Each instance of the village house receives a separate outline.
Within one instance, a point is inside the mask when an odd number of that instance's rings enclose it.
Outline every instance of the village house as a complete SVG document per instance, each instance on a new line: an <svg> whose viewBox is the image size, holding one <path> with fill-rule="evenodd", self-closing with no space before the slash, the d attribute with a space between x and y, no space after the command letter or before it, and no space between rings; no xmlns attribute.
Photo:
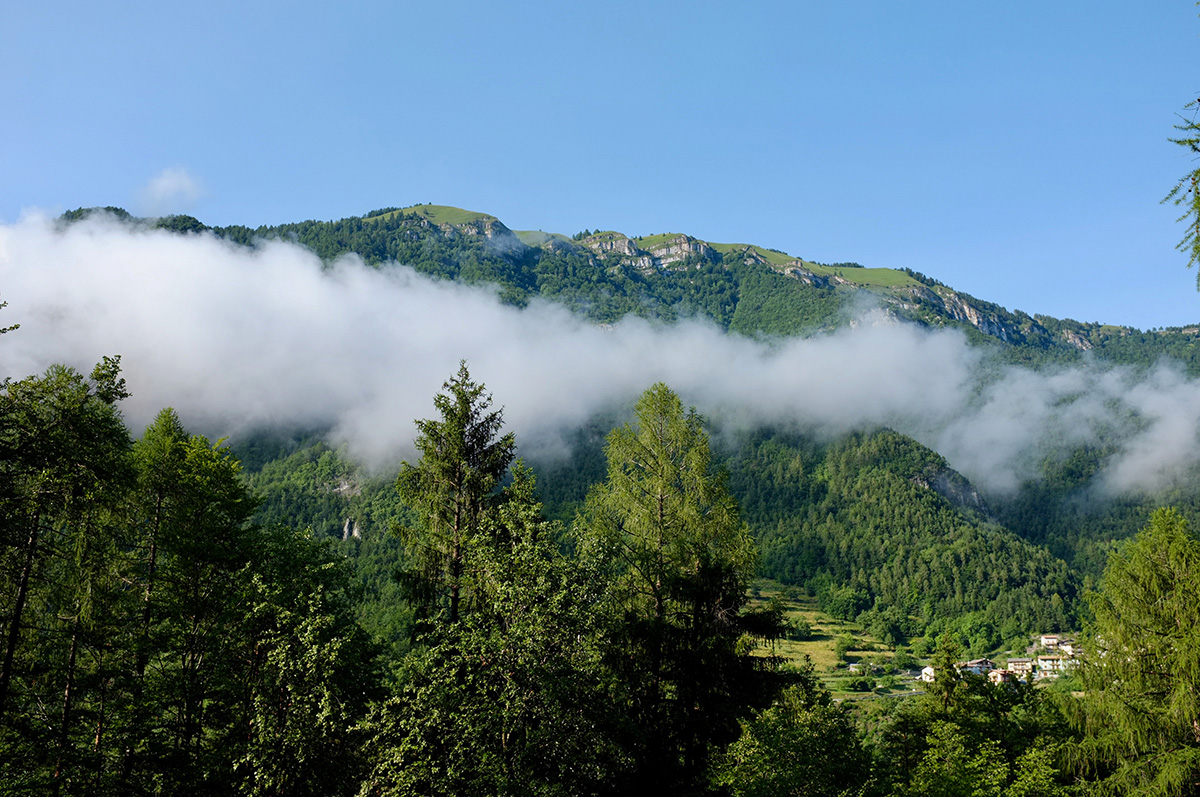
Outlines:
<svg viewBox="0 0 1200 797"><path fill-rule="evenodd" d="M972 675L983 676L995 669L995 663L985 658L968 661L956 662L955 669L961 675ZM935 680L936 674L935 667L927 666L922 669L919 679L924 682L931 683Z"/></svg>
<svg viewBox="0 0 1200 797"><path fill-rule="evenodd" d="M1057 655L1043 655L1038 657L1037 662L1037 673L1036 677L1040 679L1058 677L1064 670L1064 657Z"/></svg>
<svg viewBox="0 0 1200 797"><path fill-rule="evenodd" d="M990 683L998 685L1004 683L1014 683L1018 680L1015 675L1011 670L1003 669L995 669L987 673L987 676Z"/></svg>
<svg viewBox="0 0 1200 797"><path fill-rule="evenodd" d="M1017 678L1028 680L1033 674L1035 663L1033 659L1029 658L1010 658L1007 663L1007 669L1013 673Z"/></svg>
<svg viewBox="0 0 1200 797"><path fill-rule="evenodd" d="M960 674L964 674L985 675L996 668L995 664L989 659L983 658L969 661L956 663L956 667Z"/></svg>

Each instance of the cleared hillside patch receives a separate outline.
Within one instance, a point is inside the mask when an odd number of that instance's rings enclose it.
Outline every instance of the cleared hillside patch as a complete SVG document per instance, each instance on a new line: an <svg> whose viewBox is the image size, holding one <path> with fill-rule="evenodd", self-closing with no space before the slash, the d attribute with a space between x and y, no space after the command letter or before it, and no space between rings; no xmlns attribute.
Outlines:
<svg viewBox="0 0 1200 797"><path fill-rule="evenodd" d="M496 218L488 214L466 210L450 206L432 205L417 205L375 216L371 216L368 220L382 220L391 218L399 214L415 214L423 217L435 224L449 224L453 225L464 224L480 220Z"/></svg>
<svg viewBox="0 0 1200 797"><path fill-rule="evenodd" d="M884 287L888 288L920 285L919 283L903 271L886 268L847 268L822 266L814 263L805 263L805 267L810 269L815 274L826 276L835 276L855 284L868 287Z"/></svg>
<svg viewBox="0 0 1200 797"><path fill-rule="evenodd" d="M784 253L744 243L721 243L705 242L711 247L723 255L733 252L738 253L746 252L753 253L762 258L772 265L781 266L791 264L800 259Z"/></svg>
<svg viewBox="0 0 1200 797"><path fill-rule="evenodd" d="M874 663L884 665L894 656L894 650L853 622L837 619L821 611L814 597L797 594L795 588L784 587L777 582L763 579L753 582L748 609L765 609L774 598L783 604L785 617L791 624L807 624L810 631L807 639L782 639L774 643L773 648L763 649L762 655L772 654L783 657L796 666L802 665L806 657L813 663L816 673L826 687L838 698L861 698L865 693L850 691L848 684L854 674L849 671L848 664ZM843 661L837 655L838 637L849 636L853 641ZM913 681L897 678L900 685L897 691L907 691L913 688Z"/></svg>

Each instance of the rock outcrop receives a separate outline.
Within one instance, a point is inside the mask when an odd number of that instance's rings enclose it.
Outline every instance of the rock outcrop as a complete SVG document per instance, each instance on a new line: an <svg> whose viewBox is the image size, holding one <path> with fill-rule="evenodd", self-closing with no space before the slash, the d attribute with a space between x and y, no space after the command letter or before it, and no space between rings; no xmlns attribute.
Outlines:
<svg viewBox="0 0 1200 797"><path fill-rule="evenodd" d="M670 268L681 262L689 263L699 259L714 261L721 259L720 253L704 242L682 234L670 238L645 249L639 247L637 241L619 233L607 232L593 235L583 239L582 244L594 253L599 260L609 263L617 260L644 271Z"/></svg>
<svg viewBox="0 0 1200 797"><path fill-rule="evenodd" d="M473 236L481 236L485 238L489 247L498 253L503 254L520 255L529 247L521 241L513 231L493 216L481 216L470 221L455 224L445 223L438 225L443 232L449 234L456 233Z"/></svg>

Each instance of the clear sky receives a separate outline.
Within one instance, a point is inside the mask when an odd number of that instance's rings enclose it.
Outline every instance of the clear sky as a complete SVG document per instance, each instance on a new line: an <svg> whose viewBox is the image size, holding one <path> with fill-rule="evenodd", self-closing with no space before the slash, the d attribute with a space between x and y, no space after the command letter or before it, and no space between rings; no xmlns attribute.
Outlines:
<svg viewBox="0 0 1200 797"><path fill-rule="evenodd" d="M189 213L210 224L266 224L357 215L379 207L431 202L490 212L515 229L616 229L631 235L681 231L716 242L753 242L815 260L914 269L1008 309L1146 328L1200 322L1196 277L1174 247L1181 234L1174 208L1158 202L1194 162L1167 141L1181 106L1200 95L1200 18L1189 0L991 3L876 0L829 2L341 2L64 2L0 4L0 223L13 223L27 212L116 204L139 214Z"/></svg>

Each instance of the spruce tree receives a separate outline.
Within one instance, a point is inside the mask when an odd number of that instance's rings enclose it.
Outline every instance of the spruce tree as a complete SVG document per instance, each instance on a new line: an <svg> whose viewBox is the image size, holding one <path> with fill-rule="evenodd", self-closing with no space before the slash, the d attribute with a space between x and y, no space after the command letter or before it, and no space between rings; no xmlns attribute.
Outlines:
<svg viewBox="0 0 1200 797"><path fill-rule="evenodd" d="M402 575L411 598L418 608L418 617L428 617L445 608L447 622L456 623L471 595L472 574L467 549L469 538L480 530L486 516L496 508L498 486L514 457L515 443L512 433L496 438L502 426L502 410L490 410L492 399L483 386L472 381L464 360L457 374L446 382L433 401L442 418L416 421L419 432L416 445L422 456L416 466L405 462L395 484L402 500L419 513L422 522L419 528L403 527L398 529L408 549L411 565Z"/></svg>

